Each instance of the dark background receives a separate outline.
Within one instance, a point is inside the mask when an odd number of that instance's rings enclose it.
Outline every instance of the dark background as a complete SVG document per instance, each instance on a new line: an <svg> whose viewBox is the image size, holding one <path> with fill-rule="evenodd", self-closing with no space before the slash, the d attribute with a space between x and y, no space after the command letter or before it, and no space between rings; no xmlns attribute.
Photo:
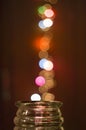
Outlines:
<svg viewBox="0 0 86 130"><path fill-rule="evenodd" d="M37 7L43 3L47 3L40 0L2 0L0 4L1 8L0 7L1 17L1 31L0 54L0 130L12 130L14 125L13 123L13 119L15 115L17 109L15 106L15 102L19 100L30 100L31 94L35 93L39 93L37 88L34 83L34 79L38 74L40 70L38 66L38 52L35 47L33 40L42 33L39 30L36 25L39 19L36 11ZM86 0L60 0L58 4L52 6L57 10L57 16L56 16L52 32L53 32L54 36L53 38L52 47L49 52L52 56L54 60L57 84L56 88L51 92L55 94L56 98L55 100L59 100L63 102L62 112L65 120L64 126L65 130L85 130L86 128L86 83L86 52L85 44L86 36Z"/></svg>

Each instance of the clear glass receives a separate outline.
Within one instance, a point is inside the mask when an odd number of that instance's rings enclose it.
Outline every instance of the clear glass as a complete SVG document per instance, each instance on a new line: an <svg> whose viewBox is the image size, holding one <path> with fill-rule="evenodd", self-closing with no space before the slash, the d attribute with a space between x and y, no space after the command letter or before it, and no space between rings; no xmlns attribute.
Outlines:
<svg viewBox="0 0 86 130"><path fill-rule="evenodd" d="M62 116L62 114L60 108L62 106L62 102L58 101L49 102L45 101L35 101L37 102L30 101L32 102L26 101L20 101L16 102L16 107L17 105L18 109L16 113L16 116L14 118L14 123L15 125L14 130L63 130L63 129L62 125L64 120Z"/></svg>

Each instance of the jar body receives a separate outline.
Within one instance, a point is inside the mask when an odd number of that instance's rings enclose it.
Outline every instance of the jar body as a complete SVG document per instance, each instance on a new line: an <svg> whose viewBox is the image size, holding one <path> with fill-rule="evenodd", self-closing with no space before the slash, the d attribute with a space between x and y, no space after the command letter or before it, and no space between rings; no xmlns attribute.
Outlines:
<svg viewBox="0 0 86 130"><path fill-rule="evenodd" d="M38 102L32 102L20 101L15 104L18 106L18 111L17 109L16 115L14 119L14 123L15 125L14 130L63 130L62 123L63 125L63 119L62 114L60 110L60 108L62 104L62 103L58 101L48 102L45 101L41 102L42 101Z"/></svg>

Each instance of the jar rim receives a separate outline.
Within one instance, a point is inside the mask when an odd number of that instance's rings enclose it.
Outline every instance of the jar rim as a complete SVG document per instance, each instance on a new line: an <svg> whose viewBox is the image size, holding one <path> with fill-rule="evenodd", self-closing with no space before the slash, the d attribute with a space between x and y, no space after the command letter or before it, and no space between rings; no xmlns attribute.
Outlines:
<svg viewBox="0 0 86 130"><path fill-rule="evenodd" d="M38 105L45 106L51 106L49 105L54 106L60 107L64 104L60 101L20 101L22 100L18 101L14 104L18 107L23 106L28 106L33 105L34 106Z"/></svg>

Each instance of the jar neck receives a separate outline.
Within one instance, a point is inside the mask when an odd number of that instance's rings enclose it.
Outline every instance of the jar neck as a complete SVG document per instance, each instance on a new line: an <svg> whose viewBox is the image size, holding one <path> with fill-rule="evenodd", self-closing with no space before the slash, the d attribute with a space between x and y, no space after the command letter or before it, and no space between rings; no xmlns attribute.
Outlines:
<svg viewBox="0 0 86 130"><path fill-rule="evenodd" d="M33 107L38 106L46 106L59 107L59 108L64 104L60 101L18 101L14 104L18 107L23 106L35 106Z"/></svg>
<svg viewBox="0 0 86 130"><path fill-rule="evenodd" d="M62 107L62 102L58 101L49 102L45 101L35 102L31 101L33 102L25 101L18 101L16 104L16 105L18 108L17 113L16 111L16 115L14 119L14 122L16 130L61 130L63 122L63 119L61 111L60 110L61 105Z"/></svg>

